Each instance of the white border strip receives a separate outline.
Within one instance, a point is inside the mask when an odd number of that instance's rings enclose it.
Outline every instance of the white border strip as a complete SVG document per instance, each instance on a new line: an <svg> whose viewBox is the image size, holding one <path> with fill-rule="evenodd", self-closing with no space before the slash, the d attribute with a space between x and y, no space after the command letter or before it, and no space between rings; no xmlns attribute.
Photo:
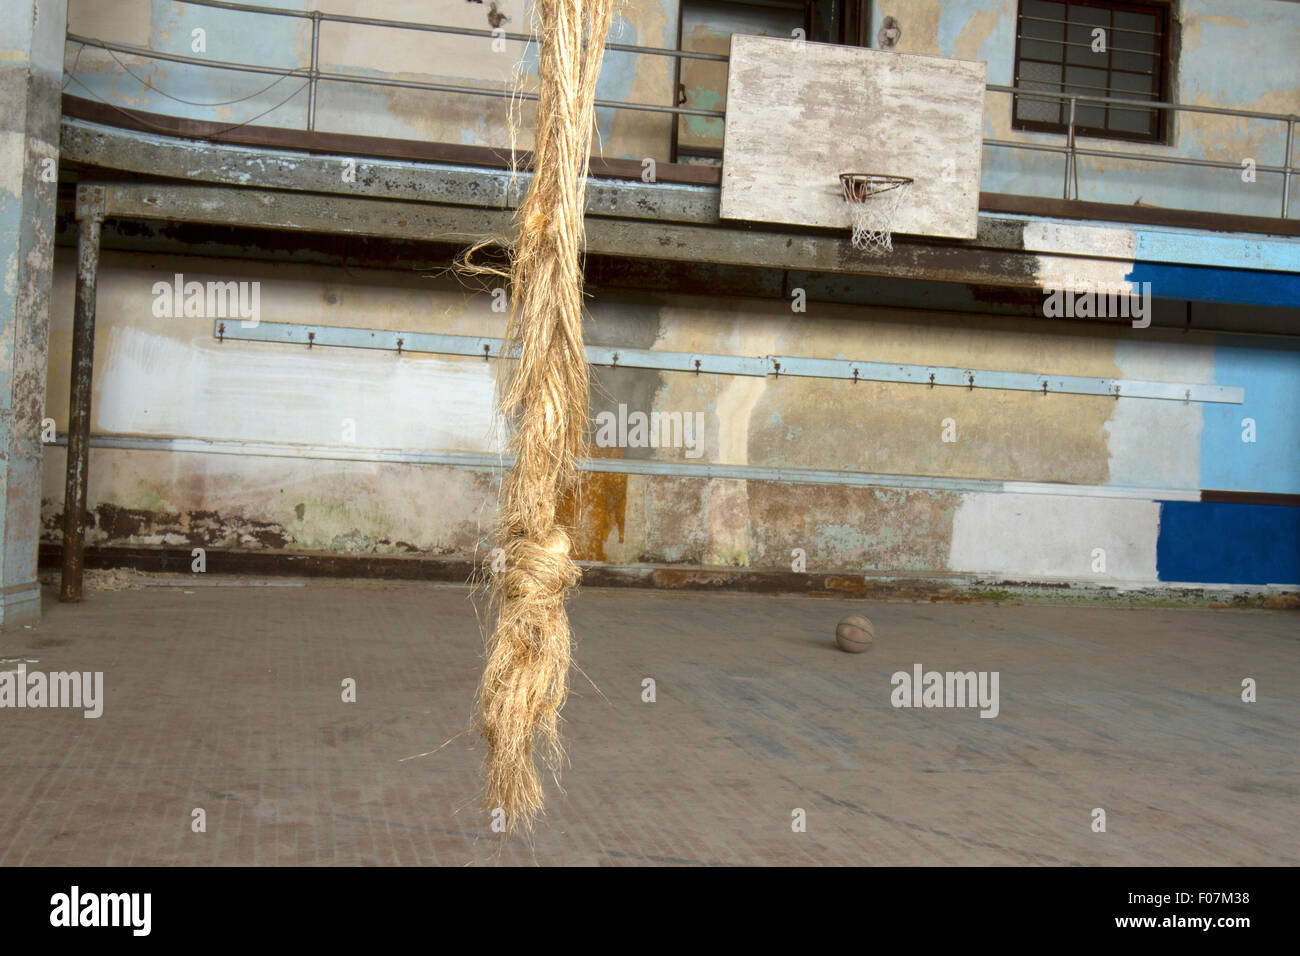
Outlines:
<svg viewBox="0 0 1300 956"><path fill-rule="evenodd" d="M1200 490L1021 482L772 467L642 459L583 458L577 465L581 471L708 479L713 478L782 483L925 490L938 492L1004 494L1009 493L1149 500L1200 501ZM483 471L501 471L513 464L513 457L504 454L329 446L267 442L136 436L92 436L91 448L200 454L444 466ZM66 436L59 436L53 444L66 446Z"/></svg>

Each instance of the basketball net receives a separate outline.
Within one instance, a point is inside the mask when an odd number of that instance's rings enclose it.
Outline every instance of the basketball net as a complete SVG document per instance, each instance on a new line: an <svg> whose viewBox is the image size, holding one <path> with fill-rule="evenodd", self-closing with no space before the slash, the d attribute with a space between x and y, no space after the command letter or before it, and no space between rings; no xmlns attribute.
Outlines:
<svg viewBox="0 0 1300 956"><path fill-rule="evenodd" d="M902 200L912 182L911 178L876 174L845 173L840 175L852 229L852 243L854 247L871 255L883 255L892 251L892 222Z"/></svg>

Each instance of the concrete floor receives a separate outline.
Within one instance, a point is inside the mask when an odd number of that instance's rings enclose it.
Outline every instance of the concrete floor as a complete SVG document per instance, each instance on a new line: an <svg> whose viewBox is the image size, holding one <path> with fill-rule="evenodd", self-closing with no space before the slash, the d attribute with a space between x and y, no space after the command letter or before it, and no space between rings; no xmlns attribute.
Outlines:
<svg viewBox="0 0 1300 956"><path fill-rule="evenodd" d="M571 761L532 840L502 841L477 803L479 749L467 733L482 646L468 590L439 585L297 582L275 587L227 587L209 582L92 593L82 606L60 605L49 587L41 626L0 635L0 658L33 658L28 670L104 671L106 705L98 720L67 710L0 710L0 865L335 864L1284 864L1299 864L1300 614L1283 611L1136 610L1086 607L888 604L796 597L587 590L572 607L580 668L565 716ZM1001 714L989 720L968 709L894 709L889 675L918 663L927 669L999 671ZM874 649L852 657L831 646L834 623L851 612L868 614L878 629ZM1242 678L1258 680L1258 703L1240 702ZM356 679L358 702L341 702L341 680ZM657 703L641 702L644 677L657 680ZM206 833L191 832L193 809L206 810ZM1107 833L1093 833L1091 810L1107 813ZM806 811L807 832L791 832L793 809Z"/></svg>

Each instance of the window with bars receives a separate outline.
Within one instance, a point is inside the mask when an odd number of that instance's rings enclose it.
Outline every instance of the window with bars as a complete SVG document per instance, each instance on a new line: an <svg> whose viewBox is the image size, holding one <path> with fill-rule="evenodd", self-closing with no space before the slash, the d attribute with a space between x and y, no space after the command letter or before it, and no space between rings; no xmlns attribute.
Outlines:
<svg viewBox="0 0 1300 956"><path fill-rule="evenodd" d="M1152 101L1166 100L1170 56L1169 9L1167 4L1134 2L1021 0L1017 26L1015 85L1023 90ZM1165 141L1167 130L1167 111L1126 104L1107 104L1078 100L1075 112L1075 134L1139 141ZM1071 108L1068 99L1042 98L1016 95L1013 106L1013 127L1027 131L1066 132Z"/></svg>

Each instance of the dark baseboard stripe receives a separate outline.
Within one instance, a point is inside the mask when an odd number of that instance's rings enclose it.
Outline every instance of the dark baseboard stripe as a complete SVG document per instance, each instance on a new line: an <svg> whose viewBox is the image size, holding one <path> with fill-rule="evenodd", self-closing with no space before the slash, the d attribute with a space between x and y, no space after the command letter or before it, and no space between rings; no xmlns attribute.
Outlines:
<svg viewBox="0 0 1300 956"><path fill-rule="evenodd" d="M1206 490L1202 489L1200 501L1205 502L1284 506L1300 506L1300 494L1267 493L1215 490Z"/></svg>

